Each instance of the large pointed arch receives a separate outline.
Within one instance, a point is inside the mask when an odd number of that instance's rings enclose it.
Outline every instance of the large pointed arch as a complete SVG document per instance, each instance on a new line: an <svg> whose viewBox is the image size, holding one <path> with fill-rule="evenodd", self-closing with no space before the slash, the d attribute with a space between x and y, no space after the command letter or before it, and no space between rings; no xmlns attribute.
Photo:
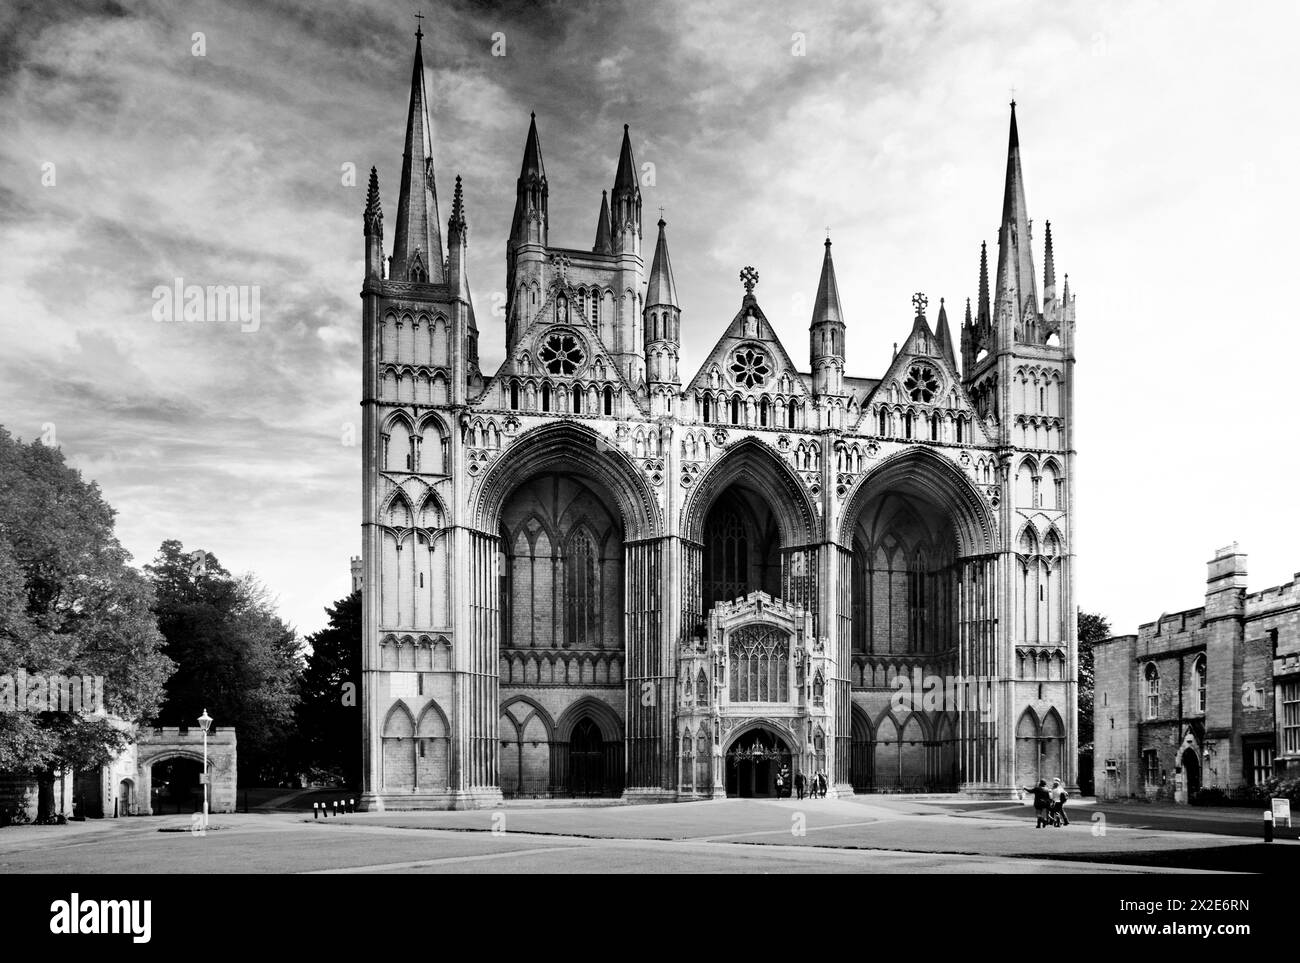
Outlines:
<svg viewBox="0 0 1300 963"><path fill-rule="evenodd" d="M560 717L554 729L556 742L568 742L576 725L581 719L589 717L599 729L603 739L608 742L621 742L623 738L623 724L616 711L605 702L592 696L583 696L569 705Z"/></svg>
<svg viewBox="0 0 1300 963"><path fill-rule="evenodd" d="M508 450L508 457L497 458L482 480L475 498L473 518L479 531L498 532L502 508L511 494L519 485L536 475L549 470L593 477L607 489L617 506L628 539L646 538L662 531L658 502L647 481L627 455L588 426L559 421L525 432Z"/></svg>
<svg viewBox="0 0 1300 963"><path fill-rule="evenodd" d="M780 530L783 545L788 547L816 543L819 539L819 521L811 496L797 474L774 450L756 438L747 437L727 447L702 476L689 494L682 510L682 532L684 537L696 542L703 542L706 517L715 500L733 483L741 482L763 491Z"/></svg>
<svg viewBox="0 0 1300 963"><path fill-rule="evenodd" d="M894 489L911 490L946 509L950 514L959 554L963 556L990 554L998 549L998 529L992 512L986 501L961 471L949 460L927 448L918 447L899 452L884 459L861 478L847 500L837 534L840 545L851 546L855 527L864 508L877 496Z"/></svg>

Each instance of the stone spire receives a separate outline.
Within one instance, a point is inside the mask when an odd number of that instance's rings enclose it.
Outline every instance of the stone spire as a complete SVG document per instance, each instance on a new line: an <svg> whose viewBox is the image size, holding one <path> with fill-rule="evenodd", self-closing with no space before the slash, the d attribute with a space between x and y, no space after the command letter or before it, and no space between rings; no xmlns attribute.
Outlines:
<svg viewBox="0 0 1300 963"><path fill-rule="evenodd" d="M421 45L422 32L416 31L417 42L412 74L410 98L390 278L398 281L419 280L435 283L444 282L444 258L437 201L432 146L432 131L428 113Z"/></svg>
<svg viewBox="0 0 1300 963"><path fill-rule="evenodd" d="M610 226L610 216L607 191L602 191L602 199L593 249L594 253L609 255L613 253L613 247Z"/></svg>
<svg viewBox="0 0 1300 963"><path fill-rule="evenodd" d="M955 373L957 369L957 363L943 298L942 297L935 332L935 337L941 354Z"/></svg>
<svg viewBox="0 0 1300 963"><path fill-rule="evenodd" d="M843 324L840 301L831 251L831 242L828 237L824 243L824 257L811 322L813 326L826 321Z"/></svg>
<svg viewBox="0 0 1300 963"><path fill-rule="evenodd" d="M369 279L382 280L384 275L383 219L376 168L372 166L369 179L365 209L363 215L363 228L365 239L365 276Z"/></svg>
<svg viewBox="0 0 1300 963"><path fill-rule="evenodd" d="M642 202L631 145L628 125L625 124L614 186L611 195L612 206L611 221L613 248L615 253L640 254Z"/></svg>
<svg viewBox="0 0 1300 963"><path fill-rule="evenodd" d="M661 217L658 222L658 235L646 292L645 307L664 306L679 307L665 233L666 221Z"/></svg>
<svg viewBox="0 0 1300 963"><path fill-rule="evenodd" d="M531 117L519 176L517 182L517 197L512 224L510 240L515 244L528 243L547 244L548 210L548 189L534 112Z"/></svg>
<svg viewBox="0 0 1300 963"><path fill-rule="evenodd" d="M1049 303L1055 302L1055 274L1051 227L1050 220L1045 223L1044 257L1044 281L1043 294L1044 310Z"/></svg>
<svg viewBox="0 0 1300 963"><path fill-rule="evenodd" d="M976 319L977 326L986 327L991 321L990 291L987 252L987 243L982 241L981 246L978 303Z"/></svg>
<svg viewBox="0 0 1300 963"><path fill-rule="evenodd" d="M997 273L997 288L994 301L999 320L1008 312L1016 327L1035 322L1039 312L1031 245L1031 226L1028 218L1014 100L1012 100L1005 186L1001 225L999 231L999 257ZM1010 338L1011 332L999 332L1001 337Z"/></svg>

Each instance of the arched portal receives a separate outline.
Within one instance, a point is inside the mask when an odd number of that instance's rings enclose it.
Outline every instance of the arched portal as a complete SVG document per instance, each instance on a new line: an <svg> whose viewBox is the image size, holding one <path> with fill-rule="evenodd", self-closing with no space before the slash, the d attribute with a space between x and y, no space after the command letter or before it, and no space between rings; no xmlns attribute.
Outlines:
<svg viewBox="0 0 1300 963"><path fill-rule="evenodd" d="M883 655L945 652L955 646L963 616L959 608L964 558L993 552L996 532L988 506L953 464L926 449L913 449L886 459L861 481L847 504L839 541L852 552L847 573L850 584L850 631L853 653Z"/></svg>
<svg viewBox="0 0 1300 963"><path fill-rule="evenodd" d="M771 728L761 725L747 729L733 739L726 752L725 767L726 793L729 798L775 798L777 794L776 779L778 773L785 771L787 780L792 770L792 752L784 738Z"/></svg>
<svg viewBox="0 0 1300 963"><path fill-rule="evenodd" d="M201 758L185 755L174 755L154 760L151 765L150 785L153 796L151 807L153 814L174 813L202 812L203 791L200 779L203 768Z"/></svg>
<svg viewBox="0 0 1300 963"><path fill-rule="evenodd" d="M1194 747L1190 746L1183 751L1181 763L1184 772L1187 797L1190 802L1193 794L1199 792L1201 785L1201 768L1200 759Z"/></svg>
<svg viewBox="0 0 1300 963"><path fill-rule="evenodd" d="M797 474L766 445L749 437L728 448L693 488L683 509L687 606L682 625L688 633L701 623L714 605L760 591L815 611L816 604L815 546L819 537L818 519L807 488Z"/></svg>

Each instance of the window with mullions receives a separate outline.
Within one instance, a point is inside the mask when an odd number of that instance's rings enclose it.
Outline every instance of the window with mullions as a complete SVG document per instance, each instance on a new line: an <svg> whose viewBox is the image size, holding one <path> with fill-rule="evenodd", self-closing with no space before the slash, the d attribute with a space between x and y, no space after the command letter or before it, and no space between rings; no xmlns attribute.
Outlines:
<svg viewBox="0 0 1300 963"><path fill-rule="evenodd" d="M1282 720L1282 748L1284 753L1288 755L1300 753L1300 681L1288 681L1281 686Z"/></svg>
<svg viewBox="0 0 1300 963"><path fill-rule="evenodd" d="M1205 655L1201 655L1197 658L1195 666L1195 676L1197 688L1197 698L1198 712L1202 713L1206 712L1207 702L1207 664Z"/></svg>
<svg viewBox="0 0 1300 963"><path fill-rule="evenodd" d="M1158 755L1156 750L1145 750L1142 754L1143 768L1144 778L1147 785L1155 785L1159 783L1160 775L1159 768Z"/></svg>
<svg viewBox="0 0 1300 963"><path fill-rule="evenodd" d="M721 601L729 601L743 596L749 589L749 545L746 530L738 511L731 509L710 517L705 539L703 564L705 605L707 609Z"/></svg>
<svg viewBox="0 0 1300 963"><path fill-rule="evenodd" d="M1159 711L1159 703L1160 685L1159 672L1154 664L1148 664L1145 671L1146 693L1146 719L1156 719Z"/></svg>
<svg viewBox="0 0 1300 963"><path fill-rule="evenodd" d="M600 644L599 604L600 592L600 575L597 551L591 536L585 529L578 529L570 538L565 561L567 581L567 640L571 646L591 646Z"/></svg>
<svg viewBox="0 0 1300 963"><path fill-rule="evenodd" d="M745 626L733 632L728 640L730 680L730 697L733 702L789 702L789 685L788 670L789 650L788 635L770 626Z"/></svg>

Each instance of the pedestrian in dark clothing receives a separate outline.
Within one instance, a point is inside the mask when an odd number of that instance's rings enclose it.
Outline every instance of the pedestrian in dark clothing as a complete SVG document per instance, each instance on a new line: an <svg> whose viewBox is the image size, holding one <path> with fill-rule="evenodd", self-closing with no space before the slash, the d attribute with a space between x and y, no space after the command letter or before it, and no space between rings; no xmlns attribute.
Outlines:
<svg viewBox="0 0 1300 963"><path fill-rule="evenodd" d="M825 798L827 789L827 780L824 771L819 770L816 777L818 792L821 798Z"/></svg>
<svg viewBox="0 0 1300 963"><path fill-rule="evenodd" d="M794 778L795 789L799 800L803 800L806 782L806 778L802 771L799 771Z"/></svg>
<svg viewBox="0 0 1300 963"><path fill-rule="evenodd" d="M1036 819L1036 828L1043 828L1049 824L1049 814L1052 801L1050 791L1047 786L1046 780L1040 780L1036 787L1021 787L1023 791L1029 792L1033 794Z"/></svg>

